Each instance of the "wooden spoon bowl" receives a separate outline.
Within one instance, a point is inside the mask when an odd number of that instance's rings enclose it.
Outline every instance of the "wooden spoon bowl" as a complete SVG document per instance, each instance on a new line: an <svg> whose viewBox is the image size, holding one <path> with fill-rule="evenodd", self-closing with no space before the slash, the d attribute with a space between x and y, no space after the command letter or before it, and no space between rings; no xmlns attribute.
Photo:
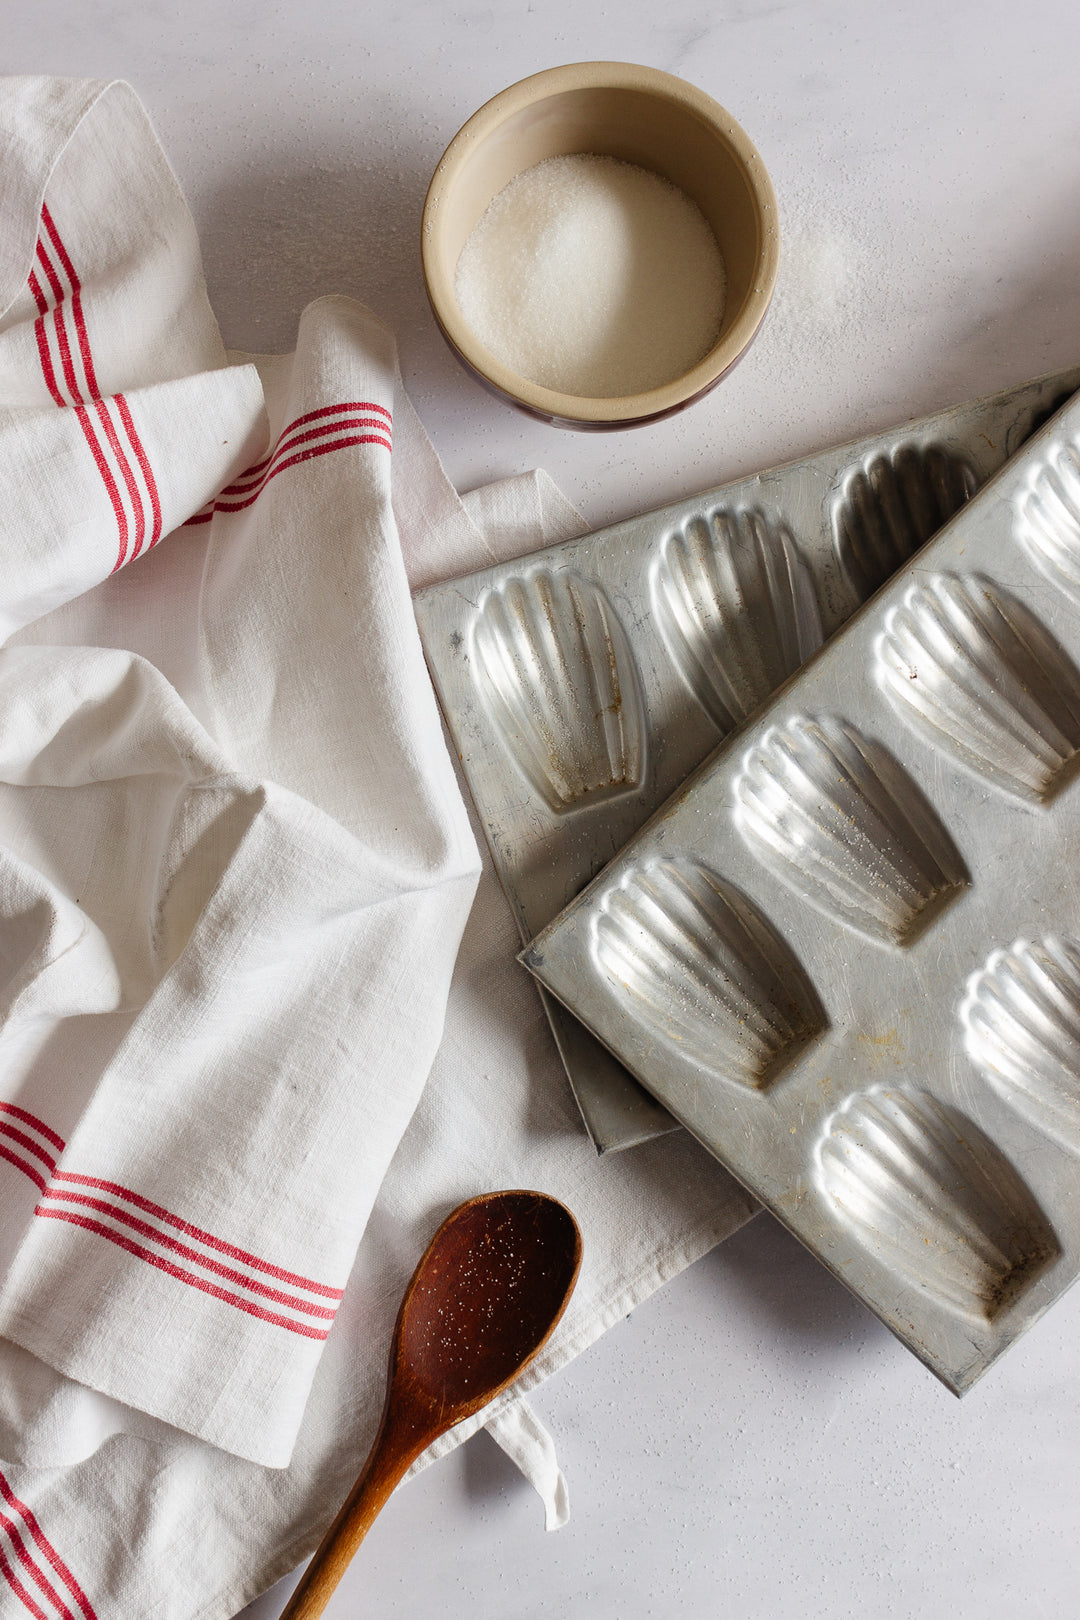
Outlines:
<svg viewBox="0 0 1080 1620"><path fill-rule="evenodd" d="M583 1247L574 1217L560 1202L537 1192L509 1191L481 1196L458 1207L438 1229L417 1266L402 1301L392 1339L387 1396L379 1431L361 1474L282 1614L282 1620L312 1620L322 1612L361 1540L409 1465L440 1435L483 1408L519 1375L545 1344L564 1311L577 1279Z"/></svg>

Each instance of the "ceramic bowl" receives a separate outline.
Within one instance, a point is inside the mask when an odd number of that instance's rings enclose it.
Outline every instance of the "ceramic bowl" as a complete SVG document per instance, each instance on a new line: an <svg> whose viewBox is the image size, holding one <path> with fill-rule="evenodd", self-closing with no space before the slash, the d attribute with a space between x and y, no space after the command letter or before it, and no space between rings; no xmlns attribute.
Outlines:
<svg viewBox="0 0 1080 1620"><path fill-rule="evenodd" d="M663 71L629 64L594 61L544 71L507 88L477 111L454 137L434 173L426 198L422 229L422 258L427 293L437 322L455 355L485 387L537 418L562 426L586 430L621 429L658 420L682 409L709 391L746 351L767 311L778 271L779 235L775 193L756 148L731 116L705 93ZM649 169L681 188L701 209L715 236L725 262L728 291L720 331L712 348L688 371L661 387L620 397L581 397L540 386L505 365L482 344L461 313L454 290L456 264L465 242L494 197L519 173L548 158L570 154L608 155Z"/></svg>

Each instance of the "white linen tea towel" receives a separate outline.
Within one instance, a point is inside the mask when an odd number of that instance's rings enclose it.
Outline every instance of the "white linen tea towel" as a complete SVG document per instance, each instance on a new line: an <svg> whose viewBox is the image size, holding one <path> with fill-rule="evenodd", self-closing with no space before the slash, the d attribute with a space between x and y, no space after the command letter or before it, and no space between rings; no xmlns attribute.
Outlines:
<svg viewBox="0 0 1080 1620"><path fill-rule="evenodd" d="M95 141L68 141L50 169L37 232L4 315L2 461L7 473L0 532L9 631L130 564L216 495L230 528L227 554L201 549L202 622L187 625L207 669L216 739L159 669L123 647L7 645L0 655L0 894L6 935L5 1078L14 1099L1 1109L9 1264L0 1295L0 1334L67 1376L235 1453L274 1467L288 1463L307 1394L375 1194L438 1046L448 981L479 868L411 623L407 583L389 501L394 359L389 338L355 331L361 316L332 302L307 313L296 363L277 370L270 389L272 444L255 368L227 368L206 302L160 247L174 225L191 241L187 211L164 165L153 189L138 174L140 108L129 92L112 92L121 172L103 167ZM247 680L231 661L238 638L267 649L285 636L291 655ZM290 590L309 535L321 554L317 591ZM363 647L363 657L340 659L329 691L324 648ZM162 326L171 332L165 377L149 380ZM109 206L125 180L141 201L133 212ZM318 808L303 793L315 769L323 784ZM283 745L251 750L269 728ZM116 262L129 278L118 298Z"/></svg>
<svg viewBox="0 0 1080 1620"><path fill-rule="evenodd" d="M399 1292L428 1234L455 1201L490 1186L532 1184L567 1199L585 1229L587 1263L571 1313L525 1383L536 1383L747 1215L747 1201L695 1146L679 1136L599 1164L582 1133L534 994L514 962L514 926L488 866L446 1006L453 963L477 879L477 850L449 761L411 615L402 542L414 582L565 536L576 520L547 481L532 477L462 506L448 486L399 387L390 334L347 300L323 299L302 316L296 355L230 366L205 298L192 222L136 97L125 87L25 79L0 84L0 597L7 639L0 654L0 1197L4 1200L0 1324L0 1613L227 1617L310 1550L343 1493L377 1419L386 1345ZM508 1399L485 1417L548 1495L553 1520L566 1512L551 1448L525 1408Z"/></svg>

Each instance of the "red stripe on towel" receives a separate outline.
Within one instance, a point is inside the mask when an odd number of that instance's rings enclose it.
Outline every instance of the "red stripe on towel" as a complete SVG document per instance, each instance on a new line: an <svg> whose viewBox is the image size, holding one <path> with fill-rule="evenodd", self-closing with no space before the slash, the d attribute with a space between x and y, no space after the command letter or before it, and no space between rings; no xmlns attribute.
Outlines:
<svg viewBox="0 0 1080 1620"><path fill-rule="evenodd" d="M230 502L219 499L214 509L221 511L240 511L252 505L269 482L280 473L298 463L314 459L339 449L362 444L380 444L390 451L391 445L384 437L373 435L358 435L346 437L331 443L309 449L287 458L273 467L253 494L242 500Z"/></svg>
<svg viewBox="0 0 1080 1620"><path fill-rule="evenodd" d="M107 1238L172 1275L268 1321L315 1338L325 1338L327 1334L262 1309L171 1264L113 1230L60 1209L48 1209L43 1201L52 1199L85 1205L122 1223L142 1237L248 1291L322 1321L332 1322L344 1291L275 1265L198 1227L139 1194L110 1181L56 1168L54 1159L45 1147L0 1117L0 1135L24 1150L20 1154L0 1139L0 1157L16 1167L36 1185L43 1198L34 1213L67 1219ZM62 1152L65 1146L63 1138L34 1114L16 1104L0 1101L0 1114L10 1115ZM332 1303L332 1308L271 1287L215 1260L213 1254L222 1254L279 1283L287 1284ZM207 1255L143 1221L122 1206L126 1203L213 1252ZM61 1182L106 1193L122 1202L117 1204L61 1186ZM22 1154L32 1155L53 1173L48 1183L36 1163Z"/></svg>
<svg viewBox="0 0 1080 1620"><path fill-rule="evenodd" d="M162 521L160 498L153 469L123 393L105 400L99 387L82 303L80 279L47 204L42 204L42 231L37 244L37 256L55 299L52 315L60 361L70 399L65 401L56 380L43 325L48 308L36 276L31 277L31 288L39 307L37 342L47 385L57 404L92 405L127 492L134 521L134 541L130 548L127 512L117 511L119 550L114 570L140 554L148 542L153 547L161 537ZM87 439L116 510L120 493L106 461L100 441L95 445ZM62 307L69 298L82 377L80 384ZM53 262L46 245L46 237L57 262ZM114 421L110 407L114 407L120 424Z"/></svg>
<svg viewBox="0 0 1080 1620"><path fill-rule="evenodd" d="M340 1300L344 1292L272 1264L197 1227L140 1195L113 1182L61 1169L56 1172L55 1179L103 1191L132 1204L137 1208L180 1231L186 1236L274 1278L328 1298Z"/></svg>
<svg viewBox="0 0 1080 1620"><path fill-rule="evenodd" d="M15 1141L30 1153L41 1160L51 1173L55 1168L55 1159L40 1146L23 1132L5 1122L0 1119L0 1135L4 1135Z"/></svg>
<svg viewBox="0 0 1080 1620"><path fill-rule="evenodd" d="M76 380L72 355L62 306L66 296L66 292L39 236L36 246L36 255L49 283L55 302L51 312L63 371L71 403L78 405L85 403Z"/></svg>
<svg viewBox="0 0 1080 1620"><path fill-rule="evenodd" d="M136 522L136 532L132 557L138 555L145 535L146 521L142 495L137 483L130 463L118 437L115 426L108 411L106 402L98 399L94 402L95 410L122 475ZM127 561L125 537L121 536L121 551L113 571Z"/></svg>
<svg viewBox="0 0 1080 1620"><path fill-rule="evenodd" d="M283 430L279 438L299 427L304 426L313 421L320 420L341 412L360 411L369 411L377 413L384 419L388 428L392 427L392 416L389 410L376 402L364 400L343 402L313 409L296 418ZM248 470L254 472L267 465L272 457L272 453L261 462Z"/></svg>
<svg viewBox="0 0 1080 1620"><path fill-rule="evenodd" d="M62 1585L67 1589L85 1620L98 1620L95 1610L74 1576L45 1535L35 1515L14 1493L4 1475L0 1471L0 1495L28 1530L38 1550Z"/></svg>
<svg viewBox="0 0 1080 1620"><path fill-rule="evenodd" d="M56 301L52 313L62 365L71 403L81 407L89 400L93 405L127 491L136 528L133 556L138 553L145 530L145 518L143 500L126 450L121 444L98 388L82 312L80 284L62 244L58 252L60 263L67 277L67 286L61 279L60 271L49 256L43 236L38 235L37 254ZM68 338L63 306L69 295L83 373L83 388L79 384L75 371L74 356ZM122 520L118 517L120 548L114 571L128 559L128 519L125 511ZM42 222L54 237L56 232L46 208L43 204Z"/></svg>
<svg viewBox="0 0 1080 1620"><path fill-rule="evenodd" d="M63 1139L34 1115L18 1105L0 1101L0 1157L24 1174L44 1193L47 1185L46 1177L55 1171L56 1159L49 1149L1 1116L9 1115L62 1151L64 1146ZM17 1153L10 1143L14 1143L24 1151Z"/></svg>
<svg viewBox="0 0 1080 1620"><path fill-rule="evenodd" d="M47 1185L46 1180L36 1168L8 1149L0 1143L0 1158L6 1161L19 1170L38 1186L39 1190L44 1193Z"/></svg>
<svg viewBox="0 0 1080 1620"><path fill-rule="evenodd" d="M49 1620L49 1618L36 1602L27 1589L18 1578L1 1547L0 1549L0 1573L16 1596L20 1599L27 1610L37 1620Z"/></svg>
<svg viewBox="0 0 1080 1620"><path fill-rule="evenodd" d="M72 296L72 309L87 387L91 398L97 399L101 397L96 378L81 302L81 284L68 254L60 238L47 205L43 202L41 212L42 222L53 243L70 285Z"/></svg>
<svg viewBox="0 0 1080 1620"><path fill-rule="evenodd" d="M233 483L225 487L209 510L200 511L187 520L186 527L210 522L216 511L238 512L252 505L272 478L288 468L338 449L361 444L378 444L392 453L391 414L386 408L372 401L350 401L318 408L302 414L284 428L270 454L251 466ZM325 442L292 454L296 447L317 439ZM361 427L372 430L364 434L344 433L344 429ZM297 431L311 423L321 424L304 432ZM355 416L355 412L377 413L369 416Z"/></svg>
<svg viewBox="0 0 1080 1620"><path fill-rule="evenodd" d="M53 1186L45 1189L45 1199L59 1199L89 1207L103 1214L110 1215L144 1237L224 1278L276 1303L288 1306L318 1318L331 1321L335 1318L337 1307L329 1308L313 1304L295 1295L284 1293L198 1252L193 1248L159 1231L120 1206L85 1194L75 1193Z"/></svg>
<svg viewBox="0 0 1080 1620"><path fill-rule="evenodd" d="M41 1592L58 1611L62 1620L76 1620L72 1611L45 1574L38 1566L26 1545L19 1526L13 1518L0 1508L0 1525L6 1533L19 1561L27 1571Z"/></svg>
<svg viewBox="0 0 1080 1620"><path fill-rule="evenodd" d="M128 520L119 491L100 444L94 432L88 412L84 406L76 406L75 413L112 503L118 526L119 546L118 558L112 571L120 567L126 559L128 548Z"/></svg>
<svg viewBox="0 0 1080 1620"><path fill-rule="evenodd" d="M43 290L35 272L31 271L28 284L39 310L39 315L35 323L35 337L44 378L52 398L58 407L63 407L66 403L57 383L45 328L45 316L48 312L49 306Z"/></svg>
<svg viewBox="0 0 1080 1620"><path fill-rule="evenodd" d="M354 401L321 407L305 413L291 422L282 430L274 450L260 462L246 469L243 478L253 477L268 467L278 454L287 435L312 422L348 412L376 412L385 422L385 429L388 433L392 426L392 414L382 406L372 401ZM384 423L381 419L377 426L383 429ZM227 486L231 490L238 486ZM328 429L335 424L328 424Z"/></svg>
<svg viewBox="0 0 1080 1620"><path fill-rule="evenodd" d="M262 1320L308 1338L324 1342L329 1335L329 1328L322 1330L263 1309L251 1301L229 1292L206 1280L184 1270L99 1222L70 1211L37 1205L35 1215L62 1220L101 1236L137 1258L141 1259L172 1277Z"/></svg>
<svg viewBox="0 0 1080 1620"><path fill-rule="evenodd" d="M162 518L159 494L152 468L142 442L135 428L126 399L121 392L113 397L143 475L150 498L153 522L150 546L156 545L162 534Z"/></svg>
<svg viewBox="0 0 1080 1620"><path fill-rule="evenodd" d="M42 203L42 222L52 241L69 281L72 292L72 311L87 384L91 397L96 400L102 397L97 381L81 299L81 283L47 205ZM142 473L152 513L151 547L160 539L162 520L159 494L154 474L143 444L134 425L126 399L121 392L113 396L129 446ZM136 556L145 537L145 519L141 527L136 549Z"/></svg>
<svg viewBox="0 0 1080 1620"><path fill-rule="evenodd" d="M61 1152L65 1146L64 1139L35 1115L20 1106L4 1101L0 1101L0 1111L11 1115L34 1129Z"/></svg>
<svg viewBox="0 0 1080 1620"><path fill-rule="evenodd" d="M126 559L128 548L128 519L116 481L90 416L86 410L76 378L62 307L66 292L39 236L35 251L56 301L51 310L39 279L33 272L30 278L30 287L40 312L36 328L39 357L47 387L58 406L74 405L81 430L103 481L117 520L119 544L117 567ZM47 313L52 314L52 323L69 397L65 399L56 376L47 339L44 320ZM133 493L131 471L118 445L114 445L114 454L127 482L134 512L141 513L141 504ZM108 433L112 424L106 424Z"/></svg>
<svg viewBox="0 0 1080 1620"><path fill-rule="evenodd" d="M251 469L235 483L226 487L221 495L246 494L263 484L274 474L270 469L289 451L304 443L319 439L324 439L347 428L362 428L377 430L376 436L388 449L392 448L387 431L380 418L359 416L345 416L309 429L305 432L295 434L292 427L284 434L264 471L256 475Z"/></svg>

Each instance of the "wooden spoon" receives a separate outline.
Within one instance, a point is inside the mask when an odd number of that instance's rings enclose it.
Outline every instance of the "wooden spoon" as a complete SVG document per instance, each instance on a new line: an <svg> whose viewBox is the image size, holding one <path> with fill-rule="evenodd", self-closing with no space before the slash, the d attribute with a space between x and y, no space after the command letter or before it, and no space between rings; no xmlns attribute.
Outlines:
<svg viewBox="0 0 1080 1620"><path fill-rule="evenodd" d="M571 1213L560 1202L537 1192L509 1191L480 1196L458 1207L436 1232L413 1274L400 1308L392 1340L387 1396L379 1430L361 1474L314 1556L280 1620L312 1620L321 1614L364 1536L409 1465L440 1435L475 1413L506 1388L542 1348L561 1317L577 1280L582 1251L580 1232Z"/></svg>

